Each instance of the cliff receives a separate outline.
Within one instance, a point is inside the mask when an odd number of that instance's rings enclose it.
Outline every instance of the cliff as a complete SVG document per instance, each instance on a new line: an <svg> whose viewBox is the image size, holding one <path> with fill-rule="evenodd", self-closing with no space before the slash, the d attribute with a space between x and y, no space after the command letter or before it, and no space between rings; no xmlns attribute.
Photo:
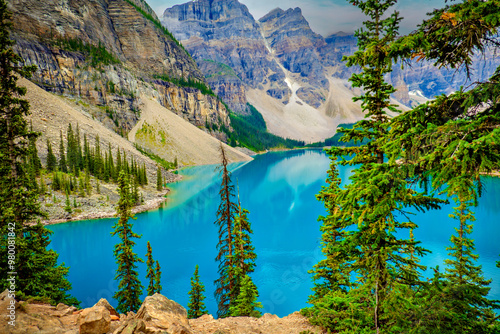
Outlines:
<svg viewBox="0 0 500 334"><path fill-rule="evenodd" d="M160 24L156 15L144 0L131 0L37 1L33 0L21 1L9 1L9 10L13 12L13 28L10 36L16 41L14 49L25 61L26 65L37 65L38 69L31 80L47 91L64 96L80 104L86 113L110 130L127 137L129 132L141 121L145 101L153 100L198 128L203 128L207 124L223 125L230 127L229 113L223 103L207 88L205 78L194 61L177 40ZM171 151L157 150L161 143L155 140L142 143L146 149L163 152L159 155L170 162L183 154L170 155L181 150ZM185 164L212 163L217 161L202 159L198 156L184 159Z"/></svg>
<svg viewBox="0 0 500 334"><path fill-rule="evenodd" d="M9 1L9 8L13 13L13 28L11 36L16 42L15 50L29 65L33 64L39 67L32 80L45 90L73 98L96 107L90 111L93 117L103 123L106 127L124 135L134 127L140 119L143 98L156 100L163 106L200 128L207 123L229 126L228 110L212 93L200 90L200 86L206 85L204 77L191 57L166 29L162 27L153 11L144 0L130 0L40 1L30 0L25 1ZM169 161L174 157L166 157Z"/></svg>

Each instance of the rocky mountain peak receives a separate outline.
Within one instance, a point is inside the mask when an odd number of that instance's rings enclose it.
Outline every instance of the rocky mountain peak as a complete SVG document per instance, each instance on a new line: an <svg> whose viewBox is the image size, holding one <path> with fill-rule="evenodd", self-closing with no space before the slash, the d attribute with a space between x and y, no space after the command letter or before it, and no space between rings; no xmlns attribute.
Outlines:
<svg viewBox="0 0 500 334"><path fill-rule="evenodd" d="M179 40L186 40L192 37L199 37L206 41L216 39L233 38L235 37L257 39L261 36L255 33L256 27L256 22L246 6L236 0L197 0L174 6L165 10L162 18L163 24L170 29Z"/></svg>

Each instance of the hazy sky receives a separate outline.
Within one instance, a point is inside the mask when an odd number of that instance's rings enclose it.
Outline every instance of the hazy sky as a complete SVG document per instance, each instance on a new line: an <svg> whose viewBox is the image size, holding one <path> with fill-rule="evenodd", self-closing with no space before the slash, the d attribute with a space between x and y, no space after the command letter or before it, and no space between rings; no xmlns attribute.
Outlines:
<svg viewBox="0 0 500 334"><path fill-rule="evenodd" d="M324 36L339 31L352 32L359 27L364 18L359 9L350 4L345 0L240 0L240 2L246 5L253 16L257 20L273 9L278 7L284 9L299 7L301 8L305 17L314 31ZM400 12L405 19L401 25L401 32L406 33L414 29L418 23L420 23L425 16L425 14L435 8L440 8L444 6L444 0L422 0L418 1L406 0L402 0L396 5L396 9ZM187 2L186 0L146 0L160 17L164 10L177 4L181 4Z"/></svg>

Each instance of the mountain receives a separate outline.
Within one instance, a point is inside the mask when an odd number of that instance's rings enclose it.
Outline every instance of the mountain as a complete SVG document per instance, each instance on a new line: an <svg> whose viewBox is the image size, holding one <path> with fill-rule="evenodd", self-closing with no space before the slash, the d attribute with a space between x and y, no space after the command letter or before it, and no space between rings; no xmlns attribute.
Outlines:
<svg viewBox="0 0 500 334"><path fill-rule="evenodd" d="M281 136L308 141L322 140L333 135L338 124L355 122L363 117L359 104L352 102L352 97L361 94L346 80L358 69L346 67L341 57L353 54L357 49L357 42L354 35L341 32L324 37L316 33L311 29L300 8L282 9L276 8L258 20L254 19L245 5L236 0L196 0L167 8L162 15L162 22L181 42L192 55L211 87L229 106L232 110L244 114L248 112L246 102L251 102L263 116L270 131ZM436 68L429 62L420 63L415 61L401 69L401 64L396 64L393 72L385 78L399 90L393 96L394 102L399 104L403 110L441 94L446 94L458 89L467 82L465 73ZM477 56L474 65L474 77L482 81L492 74L500 62L493 50L488 50L482 59Z"/></svg>
<svg viewBox="0 0 500 334"><path fill-rule="evenodd" d="M362 117L359 105L350 101L356 92L331 76L328 68L324 66L320 50L328 46L323 37L313 32L299 8L284 10L277 8L257 21L252 16L245 5L236 0L197 0L165 9L161 21L181 42L198 64L211 87L229 106L233 111L243 114L249 113L246 102L250 102L263 116L269 131L280 136L312 142L331 137L339 123L352 122Z"/></svg>
<svg viewBox="0 0 500 334"><path fill-rule="evenodd" d="M181 164L217 163L217 141L205 133L201 137L199 128L209 125L230 127L229 113L224 104L207 86L204 76L194 61L179 42L161 25L155 13L144 0L98 0L64 1L53 0L43 1L9 1L9 10L13 12L13 28L10 36L16 41L14 49L29 65L37 65L38 69L31 80L46 91L59 94L78 104L82 113L97 121L108 129L127 137L134 141L138 135L128 136L132 130L136 133L138 124L144 124L144 117L150 118L149 109L161 110L158 125L153 126L153 131L168 133L169 137L176 138L176 133L168 132L168 128L177 128L173 124L190 122L192 126L182 125L184 132L178 137L186 139L185 143L175 140L168 140L170 147L166 149L161 137L140 142L141 146L156 153L165 160L172 161L177 157L185 156ZM184 155L187 138L193 136L190 141L200 141L201 146L209 142L215 149L202 154L195 154L190 158ZM245 160L249 158L231 150L231 160ZM169 113L174 113L181 118L173 118Z"/></svg>

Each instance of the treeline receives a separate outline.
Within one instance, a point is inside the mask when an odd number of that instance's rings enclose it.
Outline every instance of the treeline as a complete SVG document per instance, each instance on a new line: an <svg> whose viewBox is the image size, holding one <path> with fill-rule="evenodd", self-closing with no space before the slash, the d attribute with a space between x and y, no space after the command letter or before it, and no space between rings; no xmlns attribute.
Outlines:
<svg viewBox="0 0 500 334"><path fill-rule="evenodd" d="M226 134L228 138L228 143L232 146L242 146L254 151L262 151L273 148L288 148L303 147L306 142L286 138L286 139L270 133L267 130L266 124L262 116L255 107L248 103L250 115L238 115L230 111L230 115L231 125L234 131L231 131L223 125L219 129Z"/></svg>
<svg viewBox="0 0 500 334"><path fill-rule="evenodd" d="M81 39L77 38L58 38L56 39L52 38L48 42L58 46L62 49L69 51L81 52L89 60L92 67L95 67L101 64L103 65L120 64L121 62L120 60L107 50L105 46L99 41L97 46L91 43L84 43Z"/></svg>
<svg viewBox="0 0 500 334"><path fill-rule="evenodd" d="M208 86L203 82L198 81L191 78L185 79L181 77L182 78L169 77L169 76L165 74L160 74L162 75L155 74L154 78L173 83L178 86L185 87L189 87L194 88L200 90L202 94L217 97L217 96L209 86Z"/></svg>
<svg viewBox="0 0 500 334"><path fill-rule="evenodd" d="M367 140L365 139L360 143L353 140L347 141L349 142L345 142L341 139L344 133L343 128L348 130L353 129L355 123L347 123L345 124L339 124L337 129L337 133L333 136L322 141L309 144L306 145L306 147L316 148L317 147L343 146L346 147L358 146L358 145L367 143Z"/></svg>

